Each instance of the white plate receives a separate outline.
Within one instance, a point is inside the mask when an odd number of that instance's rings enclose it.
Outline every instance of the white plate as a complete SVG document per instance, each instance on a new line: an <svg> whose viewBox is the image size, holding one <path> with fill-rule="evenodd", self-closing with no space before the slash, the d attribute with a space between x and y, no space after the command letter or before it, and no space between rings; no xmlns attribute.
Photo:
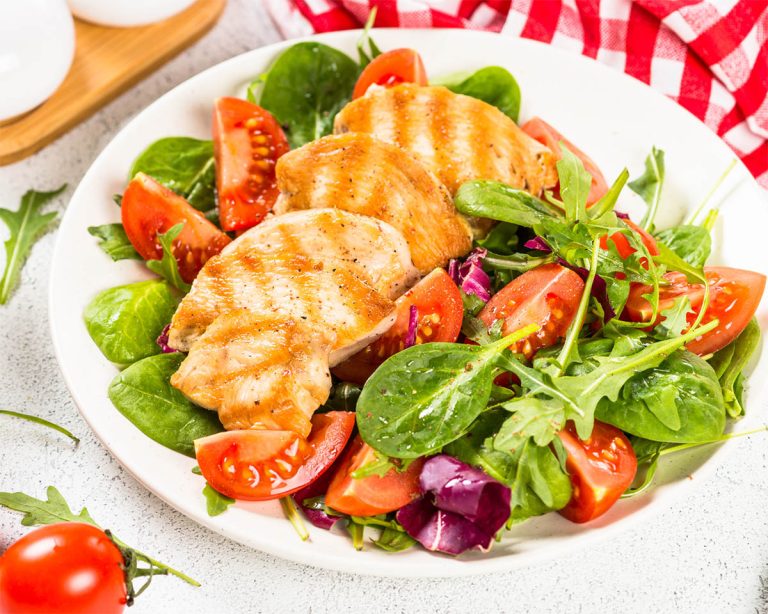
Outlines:
<svg viewBox="0 0 768 614"><path fill-rule="evenodd" d="M119 221L119 211L110 197L124 189L127 172L135 156L156 139L174 134L209 138L212 102L218 96L242 94L249 81L263 72L291 41L246 53L210 69L175 88L138 115L101 153L81 182L62 221L53 261L50 295L50 317L55 350L67 384L84 418L112 454L141 482L163 500L201 524L242 543L291 560L349 572L396 576L455 576L505 570L549 557L561 556L593 540L623 530L669 504L703 479L687 480L694 470L698 478L712 471L729 445L697 451L666 464L657 486L650 494L619 503L608 515L586 526L574 525L554 514L524 523L488 554L474 553L455 559L415 549L394 556L369 546L363 553L354 551L345 536L311 527L311 541L302 544L275 504L239 504L214 519L207 516L201 491L203 479L190 473L195 461L166 449L146 437L113 408L105 393L117 370L100 353L87 334L80 314L95 293L106 288L147 278L147 271L134 261L111 262L85 230L87 226ZM734 156L714 134L679 106L634 80L593 61L534 42L475 32L450 30L380 30L374 36L382 49L415 46L424 58L429 74L435 77L497 63L509 69L518 79L524 99L522 119L537 114L547 119L594 158L610 180L627 164L634 177L641 172L644 158L653 144L665 150L667 171L662 221L674 222L700 202ZM716 262L768 273L763 232L768 226L767 198L740 163L719 192L725 200L716 233ZM766 412L766 378L756 379L749 390L748 415L738 429L760 422ZM354 55L359 32L340 32L316 38ZM768 328L768 299L763 300L759 313L762 329ZM620 203L625 210L639 204L630 193ZM758 369L768 369L768 352L764 343Z"/></svg>

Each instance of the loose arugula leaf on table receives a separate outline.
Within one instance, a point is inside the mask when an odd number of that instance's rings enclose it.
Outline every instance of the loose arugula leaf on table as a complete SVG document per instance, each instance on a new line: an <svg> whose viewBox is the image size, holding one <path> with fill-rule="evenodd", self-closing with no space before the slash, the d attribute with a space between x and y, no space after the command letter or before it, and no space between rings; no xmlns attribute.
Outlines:
<svg viewBox="0 0 768 614"><path fill-rule="evenodd" d="M664 156L664 151L659 149L654 146L645 161L645 172L639 177L628 184L631 190L641 196L648 206L646 213L643 218L640 225L643 229L651 231L658 211L665 173Z"/></svg>
<svg viewBox="0 0 768 614"><path fill-rule="evenodd" d="M681 225L657 232L654 236L684 261L694 267L699 268L703 267L711 254L711 240L710 231L706 228L701 226Z"/></svg>
<svg viewBox="0 0 768 614"><path fill-rule="evenodd" d="M86 307L83 314L85 325L92 339L107 359L117 364L124 365L131 364L141 359L162 352L156 340L173 315L180 300L179 294L165 282L158 280L150 280L108 289L98 294Z"/></svg>
<svg viewBox="0 0 768 614"><path fill-rule="evenodd" d="M537 325L530 325L494 343L479 346L445 343L431 343L414 346L392 356L383 363L365 384L357 405L357 423L362 438L372 447L387 456L397 458L414 458L438 451L446 444L461 436L478 415L484 410L490 397L497 360L506 347L538 330Z"/></svg>
<svg viewBox="0 0 768 614"><path fill-rule="evenodd" d="M121 223L114 223L98 226L92 226L87 229L89 233L99 239L99 247L115 261L130 259L143 260L129 240Z"/></svg>
<svg viewBox="0 0 768 614"><path fill-rule="evenodd" d="M743 391L744 370L758 346L761 338L761 332L757 321L753 318L747 326L734 341L714 354L709 363L713 368L718 379L722 390L726 411L731 418L738 418L744 414Z"/></svg>
<svg viewBox="0 0 768 614"><path fill-rule="evenodd" d="M187 456L195 457L193 440L224 431L215 412L196 406L177 389L170 384L170 378L178 369L185 356L179 353L153 355L138 361L117 375L110 385L108 393L113 405L144 434L163 446Z"/></svg>
<svg viewBox="0 0 768 614"><path fill-rule="evenodd" d="M231 505L235 503L235 499L229 497L220 493L214 489L206 482L202 492L206 500L206 509L207 513L210 517L214 517L220 515L226 511Z"/></svg>
<svg viewBox="0 0 768 614"><path fill-rule="evenodd" d="M567 221L572 222L581 221L587 219L586 208L587 199L590 190L592 177L586 170L580 159L576 156L561 142L559 146L563 157L556 163L560 187L560 195L564 206Z"/></svg>
<svg viewBox="0 0 768 614"><path fill-rule="evenodd" d="M30 422L38 424L59 432L71 439L77 445L80 439L67 429L59 425L37 416L24 413L0 409L0 415L5 415L18 418Z"/></svg>
<svg viewBox="0 0 768 614"><path fill-rule="evenodd" d="M183 230L184 224L183 222L174 226L164 233L157 233L157 239L163 248L163 255L161 260L150 260L146 262L147 267L153 272L165 279L169 284L184 293L190 291L191 285L186 283L182 278L180 274L177 261L173 253L172 248L173 242Z"/></svg>
<svg viewBox="0 0 768 614"><path fill-rule="evenodd" d="M521 99L520 89L513 75L504 68L496 66L489 66L478 70L474 73L459 82L445 84L447 88L456 93L474 97L496 107L514 121L518 121Z"/></svg>
<svg viewBox="0 0 768 614"><path fill-rule="evenodd" d="M334 116L349 100L359 73L359 65L342 52L317 42L304 42L292 46L282 53L273 64L265 76L258 103L274 115L285 130L291 147L295 148L332 132Z"/></svg>
<svg viewBox="0 0 768 614"><path fill-rule="evenodd" d="M131 167L128 179L132 179L139 172L145 173L183 197L195 208L204 212L216 208L215 191L216 182L213 143L209 140L202 140L186 137L167 137L154 142L140 154Z"/></svg>
<svg viewBox="0 0 768 614"><path fill-rule="evenodd" d="M77 515L73 512L60 492L54 486L48 486L46 493L46 499L37 499L21 492L0 492L0 505L14 511L22 512L24 515L20 523L25 526L37 526L54 524L62 522L82 522L101 529L84 506ZM200 583L186 575L164 564L129 546L109 531L104 531L120 550L126 561L126 581L132 590L132 580L138 577L150 575L164 575L171 574L194 586L199 587ZM136 569L137 562L145 562L149 567L145 569Z"/></svg>
<svg viewBox="0 0 768 614"><path fill-rule="evenodd" d="M42 206L63 192L67 188L66 184L55 190L48 192L40 192L33 190L27 191L23 196L18 210L14 211L0 207L0 218L8 228L10 235L5 242L6 257L3 275L0 279L0 305L7 303L12 290L16 284L23 264L33 244L54 220L57 216L57 212L41 213Z"/></svg>

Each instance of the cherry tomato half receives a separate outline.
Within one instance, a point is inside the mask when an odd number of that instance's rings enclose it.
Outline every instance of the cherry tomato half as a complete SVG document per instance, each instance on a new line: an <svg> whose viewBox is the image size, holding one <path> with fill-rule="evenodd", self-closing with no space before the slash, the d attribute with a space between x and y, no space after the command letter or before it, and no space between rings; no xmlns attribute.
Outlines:
<svg viewBox="0 0 768 614"><path fill-rule="evenodd" d="M622 431L610 425L595 420L592 435L586 440L579 439L571 422L558 435L567 452L566 468L570 475L573 487L572 499L560 512L565 517L573 522L582 523L595 519L607 511L619 498L633 482L637 469L637 459L629 441Z"/></svg>
<svg viewBox="0 0 768 614"><path fill-rule="evenodd" d="M592 176L592 182L586 205L595 204L608 190L608 186L602 173L592 159L567 139L553 127L540 118L534 117L521 126L521 129L534 139L552 150L558 160L562 157L562 152L558 143L563 142L568 149L581 160L586 170Z"/></svg>
<svg viewBox="0 0 768 614"><path fill-rule="evenodd" d="M463 315L463 306L460 291L444 269L435 269L407 292L396 300L396 320L392 327L381 337L346 361L336 366L333 370L335 376L345 381L361 384L389 357L403 349L409 328L410 312L412 306L416 307L418 321L416 335L416 344L431 342L455 342L461 330Z"/></svg>
<svg viewBox="0 0 768 614"><path fill-rule="evenodd" d="M527 325L534 323L541 326L540 330L510 346L513 352L524 354L529 360L538 350L552 345L564 336L577 310L585 284L576 272L557 264L547 264L526 272L515 279L493 296L477 317L490 327L496 320L503 319L502 334L509 334Z"/></svg>
<svg viewBox="0 0 768 614"><path fill-rule="evenodd" d="M122 554L102 530L84 523L60 523L37 528L10 546L0 559L0 612L7 614L117 614L124 611L127 600Z"/></svg>
<svg viewBox="0 0 768 614"><path fill-rule="evenodd" d="M137 173L124 192L122 200L121 211L122 223L128 239L144 260L162 259L162 248L157 238L157 234L166 232L176 225L183 222L184 226L180 234L173 242L172 251L178 263L180 275L186 283L191 283L207 260L221 251L230 241L229 237L222 232L201 213L189 204L184 198L143 173Z"/></svg>
<svg viewBox="0 0 768 614"><path fill-rule="evenodd" d="M766 283L766 277L760 273L724 267L705 267L705 275L709 283L710 295L709 305L702 320L703 324L718 318L719 324L717 328L686 345L688 350L702 356L712 353L726 346L742 332L754 315L759 305ZM683 273L669 272L663 276L666 283L660 287L659 311L672 307L675 300L684 295L688 296L691 303L692 311L687 318L690 325L695 321L702 305L704 297L704 284L690 284ZM652 315L652 307L649 301L642 296L652 292L652 287L636 284L632 284L625 311L626 317L635 322L648 322Z"/></svg>
<svg viewBox="0 0 768 614"><path fill-rule="evenodd" d="M355 425L355 412L334 411L315 415L312 419L312 431L306 441L293 431L281 430L238 430L215 434L195 441L196 457L202 473L210 485L219 492L236 499L247 500L266 500L282 497L305 487L317 479L331 466L341 453L350 437Z"/></svg>
<svg viewBox="0 0 768 614"><path fill-rule="evenodd" d="M401 48L385 52L373 59L362 72L355 85L353 92L352 99L358 98L364 95L370 86L375 84L380 86L389 87L406 82L421 85L427 85L428 81L422 59L416 50L405 48Z"/></svg>
<svg viewBox="0 0 768 614"><path fill-rule="evenodd" d="M420 495L419 478L424 460L418 459L412 462L404 472L398 472L395 468L391 469L383 476L372 475L358 479L352 478L351 473L376 460L375 451L358 435L345 453L332 479L324 500L330 508L346 514L358 516L369 516L387 513L399 509Z"/></svg>
<svg viewBox="0 0 768 614"><path fill-rule="evenodd" d="M271 209L279 194L275 174L275 166L278 158L289 150L288 142L280 126L271 114L257 105L238 98L224 97L216 101L213 116L213 133L220 218L222 228L227 231L241 231L257 225Z"/></svg>

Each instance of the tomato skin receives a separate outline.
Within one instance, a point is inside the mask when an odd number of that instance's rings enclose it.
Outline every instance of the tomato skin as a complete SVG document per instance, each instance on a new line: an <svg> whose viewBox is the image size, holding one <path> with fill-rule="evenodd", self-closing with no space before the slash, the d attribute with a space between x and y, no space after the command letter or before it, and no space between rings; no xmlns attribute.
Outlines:
<svg viewBox="0 0 768 614"><path fill-rule="evenodd" d="M627 238L624 234L618 232L608 237L604 235L600 237L600 245L602 249L608 249L608 239L615 244L619 256L623 259L627 258L636 251L630 244ZM637 234L648 251L651 256L657 256L660 254L655 238L642 228L629 219L622 220L633 232ZM647 263L643 263L646 269L648 268Z"/></svg>
<svg viewBox="0 0 768 614"><path fill-rule="evenodd" d="M349 474L375 460L375 451L357 435L345 453L333 476L325 498L326 505L335 510L346 514L358 516L370 516L392 512L409 503L420 495L419 478L424 462L421 458L412 462L404 472L398 472L395 468L391 469L383 476L373 475L356 480Z"/></svg>
<svg viewBox="0 0 768 614"><path fill-rule="evenodd" d="M127 601L122 554L101 529L82 523L60 523L37 528L10 546L0 559L0 612L7 614L116 614L123 612Z"/></svg>
<svg viewBox="0 0 768 614"><path fill-rule="evenodd" d="M490 327L497 319L503 319L502 334L507 335L527 325L534 323L541 325L541 330L510 346L513 352L521 353L530 359L538 350L552 345L564 336L578 308L584 288L584 283L577 273L558 264L546 264L526 272L515 279L493 296L477 317Z"/></svg>
<svg viewBox="0 0 768 614"><path fill-rule="evenodd" d="M216 101L213 114L213 132L217 187L221 227L227 231L243 231L260 223L273 206L279 193L275 173L277 159L289 150L289 145L281 127L270 113L257 105L241 99L225 97Z"/></svg>
<svg viewBox="0 0 768 614"><path fill-rule="evenodd" d="M558 160L563 156L559 144L561 140L569 150L581 160L586 170L592 177L592 182L586 205L595 204L608 190L608 186L602 173L592 159L567 139L553 127L539 117L534 117L521 126L521 129L534 139L549 148Z"/></svg>
<svg viewBox="0 0 768 614"><path fill-rule="evenodd" d="M370 86L375 84L386 87L390 87L404 82L413 83L424 86L428 84L426 73L421 57L415 50L407 48L400 48L387 51L373 59L362 72L355 85L352 96L353 100L364 95Z"/></svg>
<svg viewBox="0 0 768 614"><path fill-rule="evenodd" d="M396 301L396 320L390 329L380 338L332 370L339 379L362 385L379 365L392 355L403 349L409 326L411 305L416 307L418 320L416 344L431 342L455 342L460 334L463 316L463 305L460 291L445 270L436 268Z"/></svg>
<svg viewBox="0 0 768 614"><path fill-rule="evenodd" d="M290 494L307 486L320 477L339 457L351 435L355 425L355 412L334 411L315 415L312 419L313 428L306 441L293 431L281 430L246 430L230 431L195 440L196 457L202 473L210 485L219 492L233 498L243 500L270 500Z"/></svg>
<svg viewBox="0 0 768 614"><path fill-rule="evenodd" d="M622 431L610 425L595 420L592 435L585 441L580 440L571 422L558 435L568 454L566 464L573 486L573 494L570 501L559 513L574 523L583 523L592 520L603 514L614 504L633 482L637 469L637 459L629 441Z"/></svg>
<svg viewBox="0 0 768 614"><path fill-rule="evenodd" d="M766 283L766 277L760 273L725 267L705 267L704 271L710 287L710 301L709 306L702 320L702 324L718 319L720 324L716 329L691 342L686 346L688 350L701 356L705 356L725 347L742 332L754 315L759 305ZM672 307L676 298L685 295L689 297L693 311L688 314L688 324L693 324L702 305L704 297L704 289L702 284L689 284L684 274L676 272L668 272L663 276L667 283L660 290L659 311ZM633 283L625 310L625 316L635 322L648 322L652 315L652 308L650 302L642 296L652 291L651 287ZM660 315L654 325L661 320Z"/></svg>
<svg viewBox="0 0 768 614"><path fill-rule="evenodd" d="M122 223L128 238L139 254L146 260L162 259L162 248L157 238L157 234L166 232L176 225L183 222L184 226L178 237L174 240L172 250L179 266L179 272L184 282L191 283L207 260L221 251L231 240L202 214L188 203L184 198L143 173L138 173L129 183L123 195L121 207Z"/></svg>

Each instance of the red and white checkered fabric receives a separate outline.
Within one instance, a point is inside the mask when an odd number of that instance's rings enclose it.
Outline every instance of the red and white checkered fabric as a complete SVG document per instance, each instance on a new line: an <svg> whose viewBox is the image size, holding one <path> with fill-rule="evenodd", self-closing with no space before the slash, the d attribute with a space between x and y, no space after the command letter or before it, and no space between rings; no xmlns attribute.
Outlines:
<svg viewBox="0 0 768 614"><path fill-rule="evenodd" d="M372 7L377 6L376 27L451 27L487 30L541 41L578 52L625 72L669 96L694 114L727 142L764 187L768 188L768 0L266 0L268 8L284 36L292 37L336 30L358 28L365 22Z"/></svg>

